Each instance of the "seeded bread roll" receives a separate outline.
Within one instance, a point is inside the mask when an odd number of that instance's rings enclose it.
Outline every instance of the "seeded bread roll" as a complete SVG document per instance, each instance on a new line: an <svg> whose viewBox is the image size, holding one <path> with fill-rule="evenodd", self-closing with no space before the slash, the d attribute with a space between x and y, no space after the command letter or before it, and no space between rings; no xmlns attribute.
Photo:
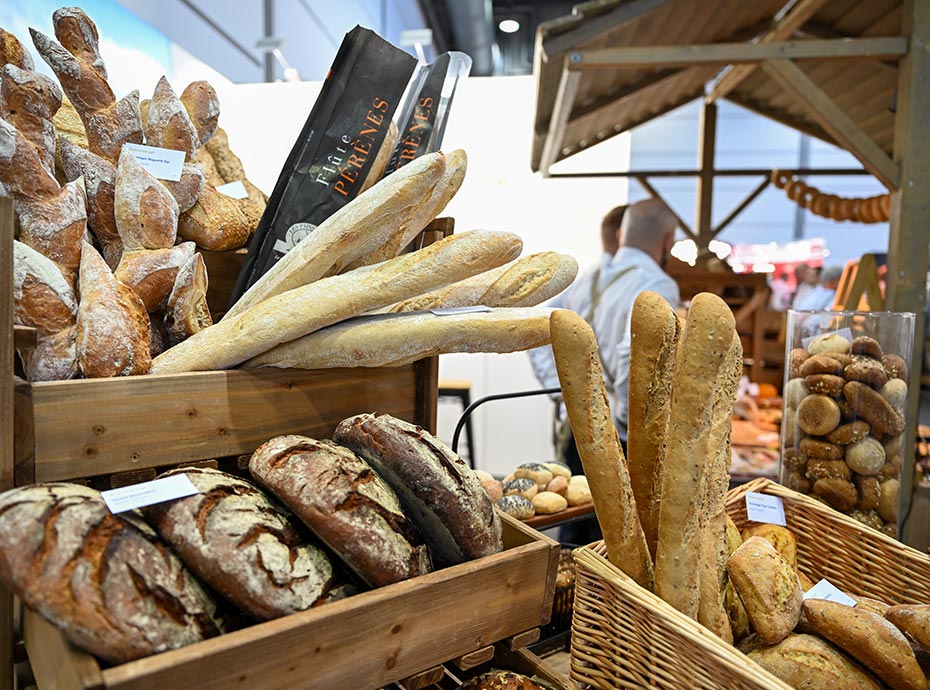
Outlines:
<svg viewBox="0 0 930 690"><path fill-rule="evenodd" d="M368 461L396 492L406 511L419 527L437 564L450 565L496 553L503 549L501 522L481 484L464 461L441 441L422 428L386 414L362 414L343 420L336 429L332 438Z"/></svg>
<svg viewBox="0 0 930 690"><path fill-rule="evenodd" d="M531 500L521 495L515 494L500 497L496 502L496 505L499 510L515 518L523 520L531 518L535 515L535 508Z"/></svg>
<svg viewBox="0 0 930 690"><path fill-rule="evenodd" d="M590 480L590 488L598 521L604 534L609 560L642 586L651 590L653 578L652 561L638 515L626 462L616 429L613 424L595 336L591 328L581 316L569 310L554 310L550 318L553 351L564 400L586 477Z"/></svg>
<svg viewBox="0 0 930 690"><path fill-rule="evenodd" d="M116 665L196 642L220 633L214 603L184 566L148 526L131 513L111 514L97 491L75 484L49 483L16 488L0 495L0 529L5 537L0 552L0 580L28 606L62 630L69 641Z"/></svg>
<svg viewBox="0 0 930 690"><path fill-rule="evenodd" d="M394 491L364 460L347 449L328 440L319 441L303 436L289 435L275 438L260 446L250 458L249 469L253 476L291 510L334 552L370 586L378 587L427 573L432 569L430 555L419 532L404 512Z"/></svg>
<svg viewBox="0 0 930 690"><path fill-rule="evenodd" d="M212 588L250 616L260 620L266 620L305 610L321 602L333 585L333 569L327 555L298 529L291 515L252 484L237 477L210 468L181 468L164 473L162 477L185 474L199 491L196 495L145 507L142 514L192 571Z"/></svg>

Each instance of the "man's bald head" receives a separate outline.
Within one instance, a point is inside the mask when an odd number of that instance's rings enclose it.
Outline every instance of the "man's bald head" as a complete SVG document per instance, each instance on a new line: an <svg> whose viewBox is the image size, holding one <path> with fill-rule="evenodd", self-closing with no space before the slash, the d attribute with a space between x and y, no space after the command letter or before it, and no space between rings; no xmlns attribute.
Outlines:
<svg viewBox="0 0 930 690"><path fill-rule="evenodd" d="M649 254L661 264L672 243L677 222L677 218L660 199L647 199L629 206L624 216L620 233L620 245L637 248Z"/></svg>
<svg viewBox="0 0 930 690"><path fill-rule="evenodd" d="M628 207L626 204L614 208L606 214L602 220L601 227L601 238L603 250L611 255L616 254L619 247L619 234L622 220Z"/></svg>

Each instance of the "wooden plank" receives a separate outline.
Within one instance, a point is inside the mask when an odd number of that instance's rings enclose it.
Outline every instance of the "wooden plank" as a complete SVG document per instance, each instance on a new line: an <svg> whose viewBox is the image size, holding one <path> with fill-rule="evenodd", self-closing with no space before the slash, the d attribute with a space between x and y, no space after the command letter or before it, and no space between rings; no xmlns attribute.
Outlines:
<svg viewBox="0 0 930 690"><path fill-rule="evenodd" d="M890 190L897 189L899 173L898 164L894 161L865 133L861 131L806 74L791 61L783 60L772 60L762 63L762 69L801 103L814 120L830 134L837 142L851 153L881 182Z"/></svg>
<svg viewBox="0 0 930 690"><path fill-rule="evenodd" d="M57 628L44 620L37 614L27 609L24 613L23 622L23 632L26 646L29 652L31 666L39 688L53 688L57 690L92 690L103 687L103 680L99 666L94 657L81 651L68 642Z"/></svg>
<svg viewBox="0 0 930 690"><path fill-rule="evenodd" d="M698 159L699 174L696 187L696 206L695 213L697 237L696 241L698 256L710 256L709 252L705 253L713 236L712 219L715 150L716 144L717 106L713 103L702 103L699 122Z"/></svg>
<svg viewBox="0 0 930 690"><path fill-rule="evenodd" d="M547 527L593 515L594 511L593 504L587 504L578 506L571 506L560 512L546 515L544 514L538 514L531 518L524 520L523 523L534 529L543 529Z"/></svg>
<svg viewBox="0 0 930 690"><path fill-rule="evenodd" d="M25 326L13 325L13 342L16 350L31 349L35 347L37 343L38 333L37 329Z"/></svg>
<svg viewBox="0 0 930 690"><path fill-rule="evenodd" d="M907 414L910 420L918 419L920 363L923 359L923 336L925 329L926 275L928 262L927 219L930 215L930 201L926 192L930 185L930 108L930 49L930 4L922 0L903 0L902 7L902 33L910 38L910 52L900 64L897 95L894 146L894 158L901 166L900 190L892 195L889 240L886 305L887 310L914 312L916 316L914 345L912 351ZM913 518L909 510L913 497L914 475L914 434L906 434L902 456L905 460L901 473L901 514L906 516L899 531L907 543L916 543L926 526Z"/></svg>
<svg viewBox="0 0 930 690"><path fill-rule="evenodd" d="M208 279L207 303L216 322L227 310L238 277L247 255L247 249L218 252L199 249L205 263Z"/></svg>
<svg viewBox="0 0 930 690"><path fill-rule="evenodd" d="M233 685L254 690L306 688L310 678L318 688L378 688L437 664L440 659L460 655L540 624L542 613L549 585L554 586L555 569L548 569L559 545L540 535L533 543L315 608L301 613L262 623L190 646L103 670L104 683L113 690L156 690L189 686L190 678L197 678L199 690L222 690ZM505 521L505 531L514 531L513 521Z"/></svg>
<svg viewBox="0 0 930 690"><path fill-rule="evenodd" d="M827 0L799 0L786 15L781 18L771 30L758 39L758 43L765 43L779 41L789 38L793 33L799 29L825 4ZM713 102L728 95L754 71L757 65L752 64L734 66L717 78L708 90L704 100Z"/></svg>
<svg viewBox="0 0 930 690"><path fill-rule="evenodd" d="M651 197L661 200L665 203L669 210L675 217L679 226L685 234L692 239L697 240L696 234L691 228L674 210L662 197L656 188L644 176L636 175L635 179Z"/></svg>
<svg viewBox="0 0 930 690"><path fill-rule="evenodd" d="M493 659L495 654L495 649L494 645L490 645L478 649L453 659L450 663L461 671L467 671L483 664Z"/></svg>
<svg viewBox="0 0 930 690"><path fill-rule="evenodd" d="M31 386L24 381L18 379L14 385L14 425L12 434L14 466L14 486L20 486L35 483L35 432L33 415L32 392Z"/></svg>
<svg viewBox="0 0 930 690"><path fill-rule="evenodd" d="M524 648L540 640L541 630L537 627L514 636L500 643L505 646L508 650L513 651Z"/></svg>
<svg viewBox="0 0 930 690"><path fill-rule="evenodd" d="M557 690L581 690L579 686L559 672L549 663L526 649L509 650L498 644L497 650L496 661L500 666L531 677L536 676L545 681Z"/></svg>
<svg viewBox="0 0 930 690"><path fill-rule="evenodd" d="M328 437L340 421L352 415L376 410L414 422L416 378L413 365L375 369L290 370L266 369L247 371L236 370L38 383L31 385L35 429L35 477L38 482L108 473L246 453L272 437L284 433L299 433L316 437Z"/></svg>
<svg viewBox="0 0 930 690"><path fill-rule="evenodd" d="M397 685L403 690L421 690L437 683L442 680L446 673L445 666L438 665L412 675L397 682Z"/></svg>
<svg viewBox="0 0 930 690"><path fill-rule="evenodd" d="M700 63L722 64L755 63L769 59L868 60L882 60L898 58L907 52L907 40L903 37L894 37L798 40L758 43L723 43L655 46L630 46L571 52L569 66L572 71L583 71L605 69L634 69L656 67L688 67Z"/></svg>
<svg viewBox="0 0 930 690"><path fill-rule="evenodd" d="M621 3L615 8L596 17L586 18L578 23L574 28L556 35L543 38L541 44L543 59L547 60L566 52L577 46L618 28L623 24L639 16L655 10L671 0L630 0Z"/></svg>
<svg viewBox="0 0 930 690"><path fill-rule="evenodd" d="M0 491L13 487L15 466L14 427L14 365L13 314L13 265L14 213L12 199L8 197L0 197ZM13 612L14 601L11 593L0 586L0 690L12 690L14 683L13 649L14 645Z"/></svg>
<svg viewBox="0 0 930 690"><path fill-rule="evenodd" d="M579 73L570 71L567 60L561 74L558 89L554 101L553 109L549 124L548 132L544 141L539 169L544 177L548 177L550 167L558 160L567 122L570 117L577 93L581 77Z"/></svg>

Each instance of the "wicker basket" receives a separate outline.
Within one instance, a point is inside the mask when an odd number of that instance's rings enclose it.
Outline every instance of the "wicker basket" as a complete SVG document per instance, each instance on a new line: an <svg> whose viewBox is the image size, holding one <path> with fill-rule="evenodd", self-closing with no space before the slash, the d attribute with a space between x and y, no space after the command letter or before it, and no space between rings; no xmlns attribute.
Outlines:
<svg viewBox="0 0 930 690"><path fill-rule="evenodd" d="M790 690L788 686L712 633L638 585L607 560L603 541L575 550L576 586L571 649L572 680L598 689L631 688L774 689ZM788 525L798 536L798 568L816 581L823 576L846 591L892 603L930 603L930 558L814 500L763 478L732 490L727 497L727 512L741 530L747 523L744 495L748 490L782 497Z"/></svg>

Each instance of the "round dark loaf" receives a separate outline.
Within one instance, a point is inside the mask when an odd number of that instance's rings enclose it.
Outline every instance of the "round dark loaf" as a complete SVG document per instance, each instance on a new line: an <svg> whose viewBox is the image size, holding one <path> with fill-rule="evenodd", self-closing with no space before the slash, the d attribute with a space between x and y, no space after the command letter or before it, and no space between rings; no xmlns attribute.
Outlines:
<svg viewBox="0 0 930 690"><path fill-rule="evenodd" d="M360 414L339 423L333 439L366 459L397 493L405 509L421 530L437 564L450 565L499 552L503 549L500 519L480 482L465 462L441 441L420 427L385 414Z"/></svg>
<svg viewBox="0 0 930 690"><path fill-rule="evenodd" d="M4 534L0 554L0 580L27 605L61 629L69 640L115 665L186 645L219 634L220 628L215 616L215 604L182 563L143 521L131 513L110 514L99 492L83 486L63 483L46 483L14 489L0 495L0 534Z"/></svg>
<svg viewBox="0 0 930 690"><path fill-rule="evenodd" d="M143 509L143 515L187 565L212 588L246 613L258 619L265 620L305 610L323 601L333 583L333 568L326 553L307 539L297 528L288 512L249 482L220 471L206 468L180 468L161 475L186 474L200 493L177 500L151 505Z"/></svg>
<svg viewBox="0 0 930 690"><path fill-rule="evenodd" d="M286 435L272 439L256 449L249 461L250 472L298 517L355 572L368 584L378 587L429 572L432 568L429 552L415 526L404 512L394 491L366 462L347 449L328 440L318 440L296 435Z"/></svg>
<svg viewBox="0 0 930 690"><path fill-rule="evenodd" d="M487 672L464 683L458 690L549 690L546 686L536 682L527 676L513 672L504 670Z"/></svg>

